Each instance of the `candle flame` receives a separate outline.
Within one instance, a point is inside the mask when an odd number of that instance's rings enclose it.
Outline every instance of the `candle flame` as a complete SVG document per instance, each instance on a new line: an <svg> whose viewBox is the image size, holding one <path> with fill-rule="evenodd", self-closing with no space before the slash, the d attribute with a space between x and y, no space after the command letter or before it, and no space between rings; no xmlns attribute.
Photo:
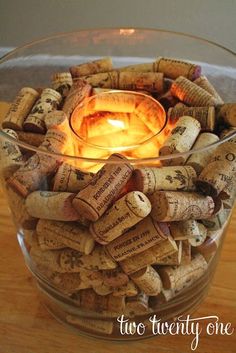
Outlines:
<svg viewBox="0 0 236 353"><path fill-rule="evenodd" d="M123 121L119 120L108 119L107 122L111 125L113 126L121 129L125 129L125 123Z"/></svg>
<svg viewBox="0 0 236 353"><path fill-rule="evenodd" d="M125 35L125 36L134 34L135 33L135 29L120 29L120 35Z"/></svg>

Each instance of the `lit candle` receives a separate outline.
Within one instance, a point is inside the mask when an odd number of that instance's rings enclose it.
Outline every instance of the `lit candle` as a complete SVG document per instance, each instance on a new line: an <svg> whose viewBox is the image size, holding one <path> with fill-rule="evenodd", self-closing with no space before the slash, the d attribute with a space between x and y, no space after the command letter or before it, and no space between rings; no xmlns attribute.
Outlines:
<svg viewBox="0 0 236 353"><path fill-rule="evenodd" d="M81 157L100 158L108 157L111 153L120 152L132 158L156 157L158 154L158 149L160 145L160 135L166 124L166 116L165 111L159 102L148 95L142 93L127 91L110 90L109 91L96 94L88 98L76 107L71 117L71 126L77 137ZM166 137L162 136L162 140Z"/></svg>

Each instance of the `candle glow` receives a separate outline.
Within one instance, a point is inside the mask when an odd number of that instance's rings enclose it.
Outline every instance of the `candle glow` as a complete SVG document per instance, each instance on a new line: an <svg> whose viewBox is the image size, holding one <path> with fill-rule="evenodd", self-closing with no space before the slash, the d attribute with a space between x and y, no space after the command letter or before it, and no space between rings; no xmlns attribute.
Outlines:
<svg viewBox="0 0 236 353"><path fill-rule="evenodd" d="M120 152L130 158L146 158L158 156L158 151L161 145L166 138L166 135L170 130L166 124L166 117L164 109L158 101L146 94L128 91L121 91L115 90L113 91L108 91L96 94L90 97L77 107L74 111L71 117L71 125L73 130L77 136L78 149L81 156L91 158L107 158L111 153Z"/></svg>

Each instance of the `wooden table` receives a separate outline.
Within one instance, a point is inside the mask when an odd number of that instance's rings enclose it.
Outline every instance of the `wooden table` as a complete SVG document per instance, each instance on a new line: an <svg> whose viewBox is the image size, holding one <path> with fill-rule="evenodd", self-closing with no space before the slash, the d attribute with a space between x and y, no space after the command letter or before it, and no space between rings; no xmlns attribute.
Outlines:
<svg viewBox="0 0 236 353"><path fill-rule="evenodd" d="M190 345L193 337L187 336L167 336L155 337L141 341L125 343L110 342L78 336L53 319L39 300L35 285L24 264L24 260L16 239L14 227L10 217L10 212L2 192L0 190L0 247L1 251L0 262L0 353L73 353L77 352L86 353L104 353L108 352L117 353L125 352L130 353L163 353L176 353L191 352ZM236 236L236 211L233 217L224 246L220 262L209 294L193 317L198 317L210 315L217 315L223 323L231 322L236 328ZM236 333L230 336L207 336L205 332L201 334L197 352L206 353L231 353L236 352Z"/></svg>

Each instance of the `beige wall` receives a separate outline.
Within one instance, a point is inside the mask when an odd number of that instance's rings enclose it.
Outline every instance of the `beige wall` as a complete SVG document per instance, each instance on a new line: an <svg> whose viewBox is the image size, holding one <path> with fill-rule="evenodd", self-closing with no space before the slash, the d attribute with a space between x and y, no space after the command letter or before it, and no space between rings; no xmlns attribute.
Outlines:
<svg viewBox="0 0 236 353"><path fill-rule="evenodd" d="M236 0L124 0L8 0L0 0L0 47L5 46L16 46L33 40L37 38L64 31L71 31L84 28L125 26L136 27L159 28L184 32L200 36L217 42L231 49L236 51Z"/></svg>

